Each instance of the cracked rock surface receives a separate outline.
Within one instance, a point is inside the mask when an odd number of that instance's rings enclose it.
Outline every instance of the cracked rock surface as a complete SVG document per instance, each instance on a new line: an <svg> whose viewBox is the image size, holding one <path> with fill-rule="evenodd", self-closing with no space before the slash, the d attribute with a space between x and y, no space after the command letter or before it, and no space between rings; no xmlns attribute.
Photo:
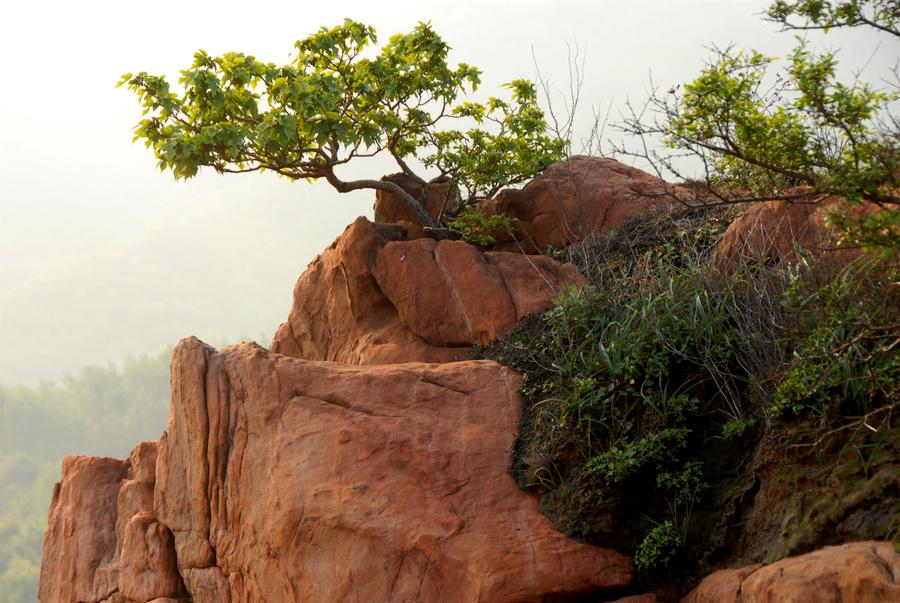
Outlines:
<svg viewBox="0 0 900 603"><path fill-rule="evenodd" d="M181 596L185 591L176 567L174 543L171 533L158 522L153 512L157 442L144 442L137 445L126 461L98 457L70 456L63 460L62 479L54 490L44 542L38 596L40 602L119 603L141 602Z"/></svg>

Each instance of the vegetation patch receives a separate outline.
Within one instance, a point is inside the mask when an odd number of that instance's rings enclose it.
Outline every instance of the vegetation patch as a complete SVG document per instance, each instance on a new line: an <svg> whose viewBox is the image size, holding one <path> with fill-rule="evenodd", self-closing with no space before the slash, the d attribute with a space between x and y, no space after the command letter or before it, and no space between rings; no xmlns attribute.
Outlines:
<svg viewBox="0 0 900 603"><path fill-rule="evenodd" d="M473 245L484 248L494 245L497 241L496 232L511 232L513 227L513 219L503 214L486 215L470 207L465 209L454 219L449 223L449 227L458 234L461 239Z"/></svg>
<svg viewBox="0 0 900 603"><path fill-rule="evenodd" d="M523 372L525 411L511 471L521 486L540 493L542 509L562 531L585 541L630 551L644 585L686 587L714 567L727 563L748 563L805 551L843 538L896 538L898 528L877 513L894 511L900 471L892 422L900 381L900 298L896 260L890 256L868 255L842 267L825 261L794 264L748 260L738 268L720 272L708 258L735 211L732 206L658 210L557 254L577 264L592 285L561 297L550 311L523 322L515 333L478 353Z"/></svg>

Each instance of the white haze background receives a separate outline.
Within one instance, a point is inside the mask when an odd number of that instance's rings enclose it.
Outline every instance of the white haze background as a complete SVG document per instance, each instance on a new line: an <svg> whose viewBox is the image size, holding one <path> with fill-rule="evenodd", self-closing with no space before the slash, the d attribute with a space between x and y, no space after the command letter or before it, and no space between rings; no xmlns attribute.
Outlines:
<svg viewBox="0 0 900 603"><path fill-rule="evenodd" d="M288 314L293 284L306 265L358 215L371 215L372 193L338 194L324 184L291 183L271 176L202 174L188 183L174 183L170 174L157 172L151 153L131 140L131 129L140 115L132 93L113 87L123 72L144 70L176 78L199 47L213 53L242 51L267 61L288 62L294 40L349 17L374 25L382 40L426 20L453 46L452 61L475 63L485 74L480 96L496 93L498 84L520 77L534 77L533 52L541 68L561 88L568 83L567 42L587 52L583 108L612 105L613 122L627 97L639 102L646 98L650 72L663 88L695 78L713 43L785 55L794 38L759 18L767 3L756 0L549 0L414 2L163 2L38 2L6 4L0 22L2 73L0 148L0 383L35 383L96 363L120 362L126 355L156 352L190 334L217 345L244 337L266 340ZM876 81L897 58L878 47L878 37L866 32L837 32L813 40L840 50L844 68L861 68ZM361 166L369 176L394 170L384 163Z"/></svg>

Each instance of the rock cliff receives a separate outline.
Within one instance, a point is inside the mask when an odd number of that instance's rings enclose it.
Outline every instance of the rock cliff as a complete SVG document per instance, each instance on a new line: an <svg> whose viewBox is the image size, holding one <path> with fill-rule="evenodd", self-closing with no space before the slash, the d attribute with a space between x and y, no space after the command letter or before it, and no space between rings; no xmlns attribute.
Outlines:
<svg viewBox="0 0 900 603"><path fill-rule="evenodd" d="M601 601L656 601L654 594L636 595L631 558L613 550L576 542L557 531L539 509L537 496L519 489L508 472L522 413L521 376L490 360L463 360L471 349L506 335L527 315L545 310L568 287L586 282L573 265L515 251L482 251L460 241L433 241L403 226L358 219L311 264L295 285L292 310L267 350L249 343L216 350L191 337L179 342L171 362L171 402L167 428L158 441L138 444L127 460L68 456L52 497L44 545L38 599L43 603L269 603L366 601L395 603ZM578 158L555 167L520 191L507 191L482 211L502 210L518 218L521 239L498 248L542 250L607 230L651 206L669 202L685 191L608 159ZM684 601L772 601L789 591L827 600L897 601L900 561L890 544L869 543L831 549L765 566L730 570L707 577ZM391 216L391 199L381 194L376 216ZM726 245L748 240L737 225Z"/></svg>
<svg viewBox="0 0 900 603"><path fill-rule="evenodd" d="M519 419L518 376L490 361L360 367L287 358L247 343L218 352L191 337L178 344L172 361L172 405L168 428L158 443L140 443L127 462L74 456L66 460L62 484L54 498L46 539L40 597L42 601L142 602L189 593L195 601L438 601L451 592L458 601L541 601L549 595L593 592L625 586L631 581L631 561L614 551L579 544L558 533L538 510L535 498L519 490L506 471Z"/></svg>
<svg viewBox="0 0 900 603"><path fill-rule="evenodd" d="M430 364L463 357L470 348L505 334L525 315L544 310L566 287L584 282L575 269L546 257L481 251L460 241L406 240L403 227L358 220L313 262L297 283L291 314L274 339L271 352L249 343L217 352L192 337L181 342L172 356L170 422L159 441L139 444L128 460L67 457L61 483L52 501L42 566L39 600L126 603L190 598L194 601L440 601L449 595L459 601L534 601L621 588L632 582L631 560L615 551L579 544L556 531L537 508L537 498L519 490L507 471L521 412L518 375L492 362L476 361Z"/></svg>

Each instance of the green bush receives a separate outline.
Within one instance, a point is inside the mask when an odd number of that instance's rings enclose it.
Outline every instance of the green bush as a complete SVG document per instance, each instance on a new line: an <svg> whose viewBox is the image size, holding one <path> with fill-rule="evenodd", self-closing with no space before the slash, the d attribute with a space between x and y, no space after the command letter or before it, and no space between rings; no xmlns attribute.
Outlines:
<svg viewBox="0 0 900 603"><path fill-rule="evenodd" d="M498 231L511 232L513 224L512 219L503 214L495 214L488 216L471 207L465 209L454 219L449 224L450 228L458 233L463 240L471 244L481 247L489 247L497 243L494 233Z"/></svg>
<svg viewBox="0 0 900 603"><path fill-rule="evenodd" d="M651 465L659 469L663 467L673 454L677 454L685 448L690 430L683 428L669 428L651 433L636 442L627 442L620 446L615 446L590 459L587 464L588 471L595 473L608 484L617 484L632 476L638 471Z"/></svg>
<svg viewBox="0 0 900 603"><path fill-rule="evenodd" d="M634 560L637 568L641 570L650 570L667 567L676 556L683 543L680 534L671 521L666 521L652 529L635 552Z"/></svg>
<svg viewBox="0 0 900 603"><path fill-rule="evenodd" d="M897 263L883 257L861 260L839 271L831 265L748 262L724 275L709 263L710 250L728 222L709 208L664 219L656 215L566 250L564 259L576 261L592 285L560 297L549 311L524 323L511 337L488 350L488 355L524 373L525 412L513 472L523 486L541 490L543 510L567 533L600 544L628 542L641 569L648 573L668 567L677 550L703 551L704 539L712 538L709 522L722 521L722 512L704 512L704 525L694 525L698 507L711 504L707 496L725 496L711 480L738 473L766 429L796 413L818 417L822 427L839 428L863 413L881 412L897 396L900 331ZM685 555L677 556L681 565L692 563Z"/></svg>
<svg viewBox="0 0 900 603"><path fill-rule="evenodd" d="M777 385L771 409L777 415L813 413L824 424L840 414L864 415L897 398L900 382L900 292L897 285L897 266L878 257L860 259L841 270L831 279L820 282L800 280L786 293L785 300L797 318L792 330L792 338L797 342L792 353L793 359Z"/></svg>

